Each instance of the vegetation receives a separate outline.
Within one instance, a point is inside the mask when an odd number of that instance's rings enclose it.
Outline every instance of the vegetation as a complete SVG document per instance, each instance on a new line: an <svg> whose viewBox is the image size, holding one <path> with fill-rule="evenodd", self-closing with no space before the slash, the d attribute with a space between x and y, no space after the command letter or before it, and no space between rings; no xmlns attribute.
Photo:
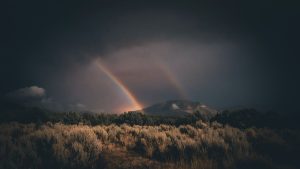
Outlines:
<svg viewBox="0 0 300 169"><path fill-rule="evenodd" d="M97 125L120 124L124 124L124 123L132 125L157 125L161 124L176 125L176 126L180 125L193 123L200 119L197 114L193 114L182 117L174 116L162 116L146 115L142 113L138 112L130 112L119 115L114 114L102 113L91 113L67 112L61 113L49 112L42 110L36 108L31 110L31 111L19 113L13 115L8 113L7 114L3 113L1 114L0 123L5 123L15 121L13 122L28 123L42 123L49 122L56 123L60 122L66 124L77 124L81 123L91 125Z"/></svg>
<svg viewBox="0 0 300 169"><path fill-rule="evenodd" d="M182 117L174 116L151 116L136 112L125 113L120 115L112 114L77 113L76 112L60 113L49 112L38 109L29 109L22 113L1 114L0 123L0 168L8 169L51 168L67 168L74 169L95 168L112 169L116 168L129 169L137 168L142 169L147 168L210 169L260 169L272 168L295 169L300 167L298 160L300 149L300 131L296 124L290 124L292 120L273 113L260 113L252 109L247 109L236 111L225 111L210 119L203 119L199 112Z"/></svg>
<svg viewBox="0 0 300 169"><path fill-rule="evenodd" d="M263 128L259 129L253 128L242 130L225 125L224 126L216 122L210 123L206 123L202 121L198 121L192 124L176 126L170 125L157 125L153 126L129 125L125 124L119 125L114 124L93 126L80 124L74 125L67 125L60 123L30 124L10 123L0 125L0 168L14 169L41 168L69 168L73 169L82 168L192 168L203 168L207 169L228 168L298 168L297 159L300 149L300 133L296 130L274 130Z"/></svg>
<svg viewBox="0 0 300 169"><path fill-rule="evenodd" d="M275 128L277 129L282 128L288 128L299 129L299 125L298 120L300 117L298 114L289 114L287 115L274 112L270 112L264 113L256 111L258 110L252 109L241 109L239 110L234 110L232 111L226 110L212 118L211 121L218 121L219 123L226 124L239 128L246 128L253 127L264 128L262 127Z"/></svg>
<svg viewBox="0 0 300 169"><path fill-rule="evenodd" d="M23 123L35 123L42 124L47 122L69 124L78 124L80 123L90 125L107 125L111 124L148 125L158 125L162 124L179 126L182 125L192 124L199 120L206 122L213 122L215 121L224 125L227 124L231 126L243 129L253 127L261 128L265 127L278 129L285 128L300 129L299 123L297 121L300 117L292 114L286 115L272 112L264 113L259 112L254 109L243 109L230 111L226 110L221 113L217 114L213 117L208 119L201 114L201 112L196 112L183 116L170 116L148 115L138 112L130 112L118 115L106 113L76 112L64 112L60 113L56 112L51 112L37 108L28 108L26 109L22 109L22 112L4 112L0 113L0 123L16 122Z"/></svg>

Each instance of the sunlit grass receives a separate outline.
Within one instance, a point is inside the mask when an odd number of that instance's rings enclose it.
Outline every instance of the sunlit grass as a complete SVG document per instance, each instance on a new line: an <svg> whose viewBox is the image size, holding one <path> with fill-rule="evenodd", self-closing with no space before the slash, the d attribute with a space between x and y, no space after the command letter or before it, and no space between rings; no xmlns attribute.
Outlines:
<svg viewBox="0 0 300 169"><path fill-rule="evenodd" d="M66 125L59 123L54 124L50 123L41 125L12 123L8 124L2 124L0 130L0 158L1 156L0 168L109 168L124 167L128 165L132 162L138 168L154 167L171 168L175 166L178 168L204 168L208 169L221 168L239 168L244 165L255 167L274 168L275 164L272 160L289 155L284 153L290 153L292 146L299 146L299 131L294 131L278 132L268 129L256 129L254 128L242 130L228 126L224 126L217 123L206 123L199 121L191 125L182 125L178 127L169 125L143 126L136 125L130 126L126 124L120 125L104 125L100 126L76 125ZM281 167L287 166L293 168L295 164L285 164ZM110 159L110 156L114 156L114 160ZM291 152L296 152L300 149L296 149ZM125 160L127 158L132 160Z"/></svg>

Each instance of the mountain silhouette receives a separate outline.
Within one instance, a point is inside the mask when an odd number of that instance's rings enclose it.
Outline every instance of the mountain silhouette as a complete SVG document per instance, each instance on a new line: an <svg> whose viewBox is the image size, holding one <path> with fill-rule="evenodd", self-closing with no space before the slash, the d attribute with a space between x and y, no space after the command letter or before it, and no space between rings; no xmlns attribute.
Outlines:
<svg viewBox="0 0 300 169"><path fill-rule="evenodd" d="M148 107L144 108L143 111L146 114L152 115L169 116L183 116L191 114L196 114L202 116L206 119L209 119L215 116L218 112L218 111L199 102L192 101L186 100L171 100L159 103L158 103Z"/></svg>

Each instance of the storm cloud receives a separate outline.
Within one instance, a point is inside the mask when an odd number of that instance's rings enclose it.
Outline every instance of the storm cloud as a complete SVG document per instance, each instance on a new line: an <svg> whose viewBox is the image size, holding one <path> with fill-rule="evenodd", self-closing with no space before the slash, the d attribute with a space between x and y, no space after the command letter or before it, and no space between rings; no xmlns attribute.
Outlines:
<svg viewBox="0 0 300 169"><path fill-rule="evenodd" d="M1 59L0 68L1 82L0 92L3 96L12 91L29 90L35 90L39 88L23 88L35 84L43 87L55 102L63 107L79 107L95 111L119 111L130 103L125 93L94 64L99 58L113 74L126 85L129 89L144 106L170 99L187 99L200 101L217 108L227 108L237 106L243 106L273 110L293 112L299 111L295 106L297 102L299 82L297 60L298 53L297 44L299 32L299 26L296 21L300 13L295 2L257 1L246 2L234 1L158 1L145 2L137 1L52 1L47 3L39 1L10 1L3 5L4 25L1 29Z"/></svg>

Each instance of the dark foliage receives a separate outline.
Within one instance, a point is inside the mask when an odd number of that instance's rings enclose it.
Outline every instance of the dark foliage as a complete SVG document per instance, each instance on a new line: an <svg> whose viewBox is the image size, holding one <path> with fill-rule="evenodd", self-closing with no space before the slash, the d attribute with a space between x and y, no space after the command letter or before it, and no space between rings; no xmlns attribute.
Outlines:
<svg viewBox="0 0 300 169"><path fill-rule="evenodd" d="M4 123L9 122L15 121L13 122L28 123L38 123L51 122L55 123L57 122L61 122L65 124L78 124L80 123L92 125L122 124L137 125L156 125L163 124L179 126L180 125L195 123L200 118L192 114L181 117L175 116L164 116L146 115L142 113L138 112L130 112L119 115L115 114L99 113L93 113L87 112L83 113L77 112L63 112L61 113L45 111L41 109L37 108L32 108L22 112L9 113L11 112L5 113L1 113L0 123Z"/></svg>
<svg viewBox="0 0 300 169"><path fill-rule="evenodd" d="M61 122L65 124L79 124L79 123L91 125L123 124L136 125L157 125L162 124L178 126L188 124L192 124L199 120L208 121L208 118L203 118L201 112L197 112L183 116L167 116L151 115L138 112L129 112L119 115L115 114L103 113L79 112L52 112L39 108L16 107L16 111L8 111L4 110L0 114L0 123L14 122L25 123L34 123L41 124L47 122ZM273 112L263 113L253 109L241 109L232 111L226 110L216 115L209 120L211 122L216 121L224 125L227 124L234 127L245 129L245 128L254 127L261 128L265 127L278 129L281 128L286 128L299 129L299 122L298 124L299 115L288 114L288 115Z"/></svg>
<svg viewBox="0 0 300 169"><path fill-rule="evenodd" d="M299 128L299 123L297 122L299 118L299 115L292 114L288 114L288 115L272 112L263 113L258 111L254 109L242 109L240 110L236 110L232 111L226 110L212 118L211 121L216 121L223 124L228 124L235 127L240 128L258 127L259 128L265 127L274 128Z"/></svg>

